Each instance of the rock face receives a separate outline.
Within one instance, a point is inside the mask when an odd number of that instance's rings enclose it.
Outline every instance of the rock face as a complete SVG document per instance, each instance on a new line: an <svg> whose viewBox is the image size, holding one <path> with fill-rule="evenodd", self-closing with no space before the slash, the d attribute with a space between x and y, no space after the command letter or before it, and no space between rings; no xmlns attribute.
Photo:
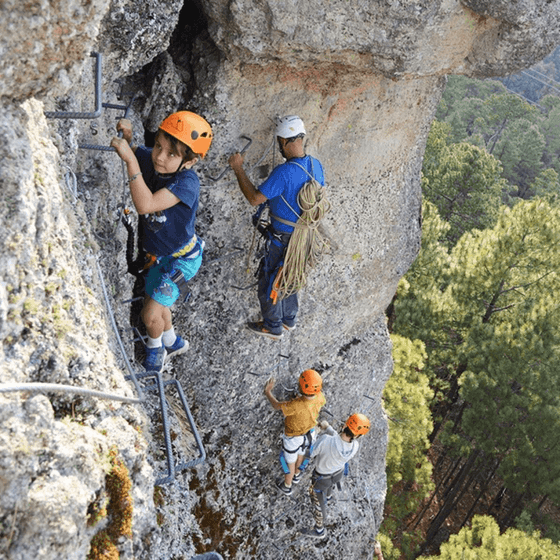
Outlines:
<svg viewBox="0 0 560 560"><path fill-rule="evenodd" d="M134 355L130 325L137 325L137 310L129 308L133 279L125 270L126 229L116 224L119 204L131 205L119 160L114 154L77 149L80 142L108 144L121 111L108 108L96 120L45 120L42 109L87 110L93 103L94 81L90 51L103 52L103 102L126 105L134 92L131 116L139 142L150 136L166 114L182 107L201 112L214 127L215 140L208 157L197 167L202 183L198 228L206 243L206 261L191 286L190 301L174 308L175 327L192 342L188 354L176 358L164 373L181 381L208 455L201 466L178 474L174 482L154 490L154 481L166 470L157 399L152 395L144 406L64 393L0 392L0 552L7 558L85 558L93 535L117 525L109 490L114 449L127 468L133 503L132 536L122 532L114 539L122 558L185 558L216 549L226 558L370 558L382 517L385 490L384 459L388 428L380 397L392 368L390 343L383 314L401 278L417 254L420 242L420 170L426 136L448 73L485 77L517 71L544 57L560 40L560 1L531 0L516 2L438 0L413 2L212 0L180 2L67 0L63 2L3 3L1 9L0 215L1 219L0 315L1 383L46 382L73 385L128 397L135 396L106 311L98 264L128 356ZM244 162L256 184L279 162L273 135L273 117L293 112L303 117L308 133L306 150L323 161L333 209L325 221L332 248L301 294L300 324L280 342L257 339L243 330L244 321L259 317L255 291L237 289L255 281L246 271L251 236L251 212L230 171L219 181L213 180L225 167L228 155L253 139ZM282 418L270 408L261 392L268 375L275 374L279 399L291 397L299 371L312 366L323 373L327 403L323 416L337 428L350 413L360 409L372 419L372 428L334 505L329 507L327 541L315 547L299 531L311 525L307 474L292 498L277 495L272 486L281 469L278 460ZM171 405L173 447L179 458L193 458L184 441L185 423L175 403Z"/></svg>

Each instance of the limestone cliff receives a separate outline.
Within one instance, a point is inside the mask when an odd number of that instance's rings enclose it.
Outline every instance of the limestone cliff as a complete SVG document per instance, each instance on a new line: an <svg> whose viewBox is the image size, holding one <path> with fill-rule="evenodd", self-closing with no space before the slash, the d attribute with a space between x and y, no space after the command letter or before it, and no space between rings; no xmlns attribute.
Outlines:
<svg viewBox="0 0 560 560"><path fill-rule="evenodd" d="M129 303L133 282L125 263L126 230L117 221L120 204L131 205L116 154L77 149L80 143L108 144L121 111L106 108L96 120L46 120L43 110L91 111L94 101L93 51L103 53L102 102L119 104L118 92L135 93L131 116L140 143L170 111L185 108L201 112L213 126L216 141L198 170L203 184L198 229L206 244L206 263L192 283L191 299L175 308L175 326L191 340L191 350L167 366L166 375L181 380L208 455L203 465L179 473L172 483L154 491L154 482L165 468L157 398L143 406L63 393L0 392L0 554L8 559L86 558L93 535L116 524L110 489L115 470L114 449L129 472L133 505L131 536L123 529L116 540L122 558L190 558L197 552L217 550L226 558L371 558L373 540L381 524L385 491L384 458L388 431L380 396L392 369L389 340L383 314L401 278L417 254L420 242L420 168L427 133L448 73L485 77L511 73L542 59L560 40L560 0L430 0L369 2L361 0L195 0L164 2L153 0L33 0L21 4L12 0L1 4L0 143L0 336L2 340L1 383L47 382L79 386L130 397L135 396L106 311L98 264L129 357L135 355L130 327L138 321ZM287 113L299 113L308 128L307 150L324 162L333 210L325 222L333 247L301 296L300 325L280 342L256 339L242 329L245 321L259 316L254 290L237 290L254 282L245 262L251 239L250 212L230 172L215 182L230 153L244 146L243 134L253 139L245 160L256 183L276 164L272 118ZM261 388L271 370L281 383L277 396L288 396L301 369L313 367L324 373L328 418L334 425L358 408L368 414L373 423L342 494L329 510L329 539L316 546L301 538L299 530L311 522L304 478L293 499L277 495L271 486L280 469L277 458L283 419L266 404ZM172 440L179 457L193 453L183 441L184 421L174 406Z"/></svg>

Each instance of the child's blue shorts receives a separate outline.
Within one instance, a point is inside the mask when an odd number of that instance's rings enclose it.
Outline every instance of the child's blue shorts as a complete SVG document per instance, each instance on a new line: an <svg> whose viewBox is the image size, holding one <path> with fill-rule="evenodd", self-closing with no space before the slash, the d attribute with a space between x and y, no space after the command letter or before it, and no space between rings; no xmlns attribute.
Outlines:
<svg viewBox="0 0 560 560"><path fill-rule="evenodd" d="M193 258L182 257L176 258L169 256L159 258L157 262L149 268L146 277L146 286L145 290L147 295L156 302L166 307L171 307L180 296L180 292L178 286L170 279L176 271L180 270L187 281L194 277L200 268L202 261L203 246L197 241L197 245L193 251L196 255L196 250L198 247L198 255Z"/></svg>

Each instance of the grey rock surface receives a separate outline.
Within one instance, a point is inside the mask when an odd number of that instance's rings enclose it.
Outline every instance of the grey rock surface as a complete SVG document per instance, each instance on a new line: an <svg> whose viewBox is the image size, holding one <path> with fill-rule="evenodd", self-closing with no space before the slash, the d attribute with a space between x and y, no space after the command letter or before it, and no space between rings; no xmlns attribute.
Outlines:
<svg viewBox="0 0 560 560"><path fill-rule="evenodd" d="M59 96L66 92L78 78L91 48L99 33L101 20L109 4L108 0L94 0L86 2L79 0L62 0L54 3L47 0L32 0L28 2L20 2L16 0L7 0L0 5L1 32L0 41L0 98L15 101L22 101L29 97L42 95Z"/></svg>
<svg viewBox="0 0 560 560"><path fill-rule="evenodd" d="M118 539L120 558L186 558L216 549L224 558L370 558L382 515L386 484L384 460L388 428L380 397L392 370L391 347L383 313L420 246L420 171L426 137L448 73L486 77L507 74L543 58L559 41L559 1L482 2L452 0L401 2L213 0L182 3L127 0L112 2L67 0L63 2L4 3L0 9L0 89L3 107L0 123L0 293L1 383L49 382L71 384L130 397L136 395L106 310L97 263L131 367L139 370L130 328L138 324L137 304L128 302L134 287L125 262L126 229L117 221L121 204L132 206L121 165L115 154L77 149L81 142L108 145L122 110L107 109L94 121L45 120L42 110L81 110L92 105L93 85L90 50L103 52L103 102L127 104L135 93L131 116L139 143L169 111L186 108L202 113L214 127L215 141L206 159L196 166L202 183L198 228L206 243L205 263L192 283L190 301L174 307L175 328L192 343L189 352L167 364L163 376L180 380L208 455L203 464L179 473L173 483L154 488L155 481L167 472L157 394L151 392L142 406L64 394L0 393L0 555L7 558L85 558L93 535L115 522L113 514L95 517L94 512L106 502L111 449L117 449L132 482L132 535ZM256 184L280 161L273 138L273 117L288 113L300 114L308 130L306 150L323 161L333 210L324 221L332 246L301 296L300 323L279 342L256 338L242 328L245 322L259 317L255 291L235 289L253 283L256 259L246 257L251 243L250 210L230 171L218 182L211 180L225 167L228 155L244 146L243 134L254 140L244 161ZM307 474L291 498L276 494L272 484L281 473L278 459L282 417L271 409L261 391L269 374L277 377L277 397L291 398L299 372L312 366L323 373L327 406L321 416L337 427L357 409L370 415L373 425L327 518L328 538L321 544L310 544L301 531L311 525ZM190 426L173 392L168 390L172 450L178 463L197 457Z"/></svg>
<svg viewBox="0 0 560 560"><path fill-rule="evenodd" d="M232 60L257 61L262 65L280 59L294 65L324 63L335 63L367 72L379 72L388 77L420 76L455 73L477 76L504 75L526 66L532 59L544 57L559 41L558 29L554 22L558 17L559 8L556 2L536 0L514 2L489 0L399 1L378 2L335 0L322 3L269 0L215 0L204 5L210 16L210 31L217 44Z"/></svg>

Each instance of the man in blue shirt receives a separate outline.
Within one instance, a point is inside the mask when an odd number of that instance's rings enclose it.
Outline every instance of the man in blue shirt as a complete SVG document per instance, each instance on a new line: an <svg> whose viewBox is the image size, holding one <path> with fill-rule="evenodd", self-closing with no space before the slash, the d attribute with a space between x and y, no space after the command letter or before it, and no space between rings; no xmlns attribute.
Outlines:
<svg viewBox="0 0 560 560"><path fill-rule="evenodd" d="M243 156L237 152L229 158L229 163L235 173L240 189L251 205L256 206L268 201L270 209L271 225L267 233L266 250L258 284L258 294L263 320L258 322L247 322L247 328L257 334L277 340L281 338L284 330L291 330L295 328L298 309L298 301L296 293L275 302L271 297L272 285L284 258L285 251L294 228L293 224L297 221L301 211L297 200L299 192L312 175L321 185L325 185L322 165L318 160L305 154L303 142L306 133L303 121L299 117L291 115L277 119L276 134L280 151L286 161L275 168L267 179L257 188L248 177L243 167Z"/></svg>

